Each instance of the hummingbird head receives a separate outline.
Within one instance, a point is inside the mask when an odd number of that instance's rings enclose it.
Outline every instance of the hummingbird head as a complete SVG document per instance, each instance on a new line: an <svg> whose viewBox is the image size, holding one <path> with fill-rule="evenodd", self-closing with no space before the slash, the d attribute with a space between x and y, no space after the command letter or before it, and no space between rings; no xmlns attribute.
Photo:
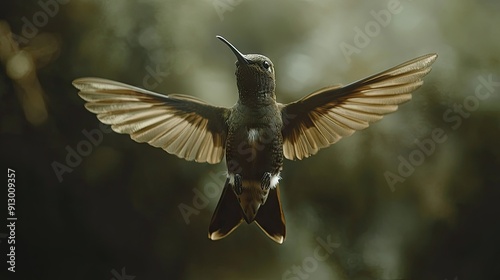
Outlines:
<svg viewBox="0 0 500 280"><path fill-rule="evenodd" d="M270 59L265 56L258 54L249 54L245 55L240 52L229 42L221 36L217 36L217 38L224 42L232 51L237 58L236 67L236 75L240 101L244 104L264 105L274 103L275 101L275 79L274 66Z"/></svg>

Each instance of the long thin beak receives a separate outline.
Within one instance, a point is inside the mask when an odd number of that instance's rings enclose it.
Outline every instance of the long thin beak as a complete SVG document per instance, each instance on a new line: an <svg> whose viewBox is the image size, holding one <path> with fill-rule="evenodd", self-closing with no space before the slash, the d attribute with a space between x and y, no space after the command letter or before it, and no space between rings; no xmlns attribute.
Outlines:
<svg viewBox="0 0 500 280"><path fill-rule="evenodd" d="M247 60L241 52L237 49L231 43L221 36L217 35L216 37L226 44L232 51L235 55L240 63L249 64L248 60Z"/></svg>

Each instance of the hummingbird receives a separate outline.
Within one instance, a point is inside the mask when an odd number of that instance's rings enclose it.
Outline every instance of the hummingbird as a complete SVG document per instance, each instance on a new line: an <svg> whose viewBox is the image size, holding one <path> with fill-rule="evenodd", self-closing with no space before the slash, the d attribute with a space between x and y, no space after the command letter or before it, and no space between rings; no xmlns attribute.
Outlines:
<svg viewBox="0 0 500 280"><path fill-rule="evenodd" d="M275 67L268 57L258 54L243 54L223 37L217 36L237 57L235 72L239 98L234 106L228 108L213 106L195 97L178 94L164 95L122 83L100 78L80 78L73 81L73 85L79 90L79 96L86 101L85 107L103 123L110 125L115 132L129 135L135 141L148 143L186 160L214 164L221 162L225 156L227 175L220 199L210 222L208 236L212 240L219 240L229 235L244 221L249 224L255 222L269 238L281 245L286 237L285 219L280 198L279 182L284 160L302 160L335 143L341 139L367 127L387 114L396 111L399 105L410 100L413 92L423 84L423 77L429 73L438 54L424 55L379 73L346 85L334 85L319 89L294 102L283 104L276 101Z"/></svg>

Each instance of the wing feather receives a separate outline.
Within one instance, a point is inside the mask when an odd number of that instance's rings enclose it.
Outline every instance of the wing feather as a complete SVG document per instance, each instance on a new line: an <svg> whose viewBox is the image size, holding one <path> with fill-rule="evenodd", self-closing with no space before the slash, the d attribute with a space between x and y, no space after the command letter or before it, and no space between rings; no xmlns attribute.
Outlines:
<svg viewBox="0 0 500 280"><path fill-rule="evenodd" d="M159 147L170 153L187 160L193 160L200 162L216 163L221 161L224 154L227 131L226 121L230 109L212 106L194 97L176 94L163 95L118 82L97 78L82 78L74 81L73 85L80 90L79 96L86 101L85 107L91 112L95 113L100 121L109 125L116 132L130 135L132 139L138 142L145 142L155 147Z"/></svg>
<svg viewBox="0 0 500 280"><path fill-rule="evenodd" d="M411 93L420 87L423 83L423 77L431 71L431 65L437 59L437 54L428 54L366 78L343 87L338 85L324 88L314 92L295 102L284 105L280 104L284 126L282 131L284 142L283 151L286 158L292 160L305 158L316 153L320 149L335 143L342 138L350 135L359 130L365 129L369 124L379 120L386 114L396 111L399 105L412 99Z"/></svg>

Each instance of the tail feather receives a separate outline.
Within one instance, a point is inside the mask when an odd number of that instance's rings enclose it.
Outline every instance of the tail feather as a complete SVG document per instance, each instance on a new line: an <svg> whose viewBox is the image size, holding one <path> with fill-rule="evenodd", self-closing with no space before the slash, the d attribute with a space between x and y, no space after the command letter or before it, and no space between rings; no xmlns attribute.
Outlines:
<svg viewBox="0 0 500 280"><path fill-rule="evenodd" d="M260 208L255 218L255 221L259 227L263 230L266 235L274 241L280 244L282 244L286 236L286 229L285 220L280 200L280 196L279 185L276 185L276 188L270 190L266 201Z"/></svg>
<svg viewBox="0 0 500 280"><path fill-rule="evenodd" d="M243 216L245 220L248 224L252 223L258 213L261 206L265 204L269 193L270 189L264 190L262 189L260 181L250 181L243 180L242 185L243 185L243 189L241 194L237 196L243 212Z"/></svg>
<svg viewBox="0 0 500 280"><path fill-rule="evenodd" d="M212 240L218 240L223 238L230 234L233 231L242 223L243 219L242 211L237 199L236 195L229 184L227 179L220 199L213 214L209 229L208 237Z"/></svg>
<svg viewBox="0 0 500 280"><path fill-rule="evenodd" d="M228 180L226 181L221 197L214 212L209 228L208 238L212 240L218 240L224 238L232 232L245 220L249 223L255 221L261 230L270 238L274 241L280 244L284 241L286 234L285 220L280 200L280 196L279 185L266 191L265 197L260 198L254 213L249 219L246 215L252 211L246 211L242 208L249 209L252 203L245 203L245 199L239 200ZM243 205L239 204L243 201Z"/></svg>

